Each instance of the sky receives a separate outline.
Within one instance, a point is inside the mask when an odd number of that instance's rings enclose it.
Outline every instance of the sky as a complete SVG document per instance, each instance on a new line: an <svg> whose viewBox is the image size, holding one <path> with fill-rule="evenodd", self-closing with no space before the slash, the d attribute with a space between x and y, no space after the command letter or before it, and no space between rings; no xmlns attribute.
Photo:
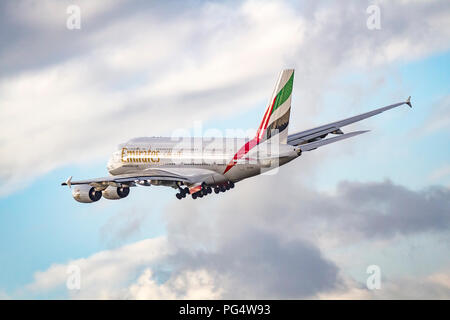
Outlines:
<svg viewBox="0 0 450 320"><path fill-rule="evenodd" d="M87 1L1 1L0 8L0 299L259 299L379 299L450 298L450 24L450 2L444 1L399 0L395 1L235 1ZM198 200L176 200L174 189L159 187L136 187L126 199L85 204L74 201L68 188L59 186L69 176L79 179L106 176L106 160L119 144L138 136L169 136L175 131L185 130L195 136L209 131L252 130L259 124L280 69L296 68L289 131L293 133L401 101L412 95L413 108L401 107L344 128L344 133L357 129L371 132L309 152L270 175L262 175L236 183L234 190ZM376 266L381 274L379 289L367 287L368 266ZM71 4L80 10L80 28L67 28L73 13ZM80 286L74 289L67 284L74 266L80 272ZM379 28L369 27L374 5L379 11Z"/></svg>

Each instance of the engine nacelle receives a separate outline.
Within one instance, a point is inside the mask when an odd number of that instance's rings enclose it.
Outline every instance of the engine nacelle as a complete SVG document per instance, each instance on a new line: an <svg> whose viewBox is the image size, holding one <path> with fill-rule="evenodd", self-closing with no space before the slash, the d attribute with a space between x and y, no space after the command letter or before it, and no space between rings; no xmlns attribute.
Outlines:
<svg viewBox="0 0 450 320"><path fill-rule="evenodd" d="M101 199L102 195L102 191L96 191L95 188L89 185L77 185L79 186L74 186L72 190L72 195L75 200L82 203L90 203L95 202Z"/></svg>
<svg viewBox="0 0 450 320"><path fill-rule="evenodd" d="M109 186L104 190L103 191L103 197L110 200L114 200L121 199L127 197L130 191L130 188L128 187L117 187Z"/></svg>

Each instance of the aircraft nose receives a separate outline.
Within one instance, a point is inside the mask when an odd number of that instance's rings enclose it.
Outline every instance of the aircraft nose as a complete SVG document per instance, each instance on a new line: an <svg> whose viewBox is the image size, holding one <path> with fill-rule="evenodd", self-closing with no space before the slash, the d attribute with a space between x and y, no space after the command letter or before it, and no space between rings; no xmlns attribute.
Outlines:
<svg viewBox="0 0 450 320"><path fill-rule="evenodd" d="M117 152L110 157L107 163L107 168L109 172L110 172L117 168L117 156L118 158Z"/></svg>
<svg viewBox="0 0 450 320"><path fill-rule="evenodd" d="M118 170L121 166L121 150L114 152L109 159L107 163L107 168L110 173L113 174L113 170L114 171Z"/></svg>
<svg viewBox="0 0 450 320"><path fill-rule="evenodd" d="M112 156L111 159L110 157L107 163L107 167L108 171L112 171L114 168L114 160Z"/></svg>

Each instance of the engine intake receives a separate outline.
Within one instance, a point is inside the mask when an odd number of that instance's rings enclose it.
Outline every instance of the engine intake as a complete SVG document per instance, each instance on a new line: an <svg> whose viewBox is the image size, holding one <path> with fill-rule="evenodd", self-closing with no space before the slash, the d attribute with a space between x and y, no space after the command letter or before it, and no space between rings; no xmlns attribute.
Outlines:
<svg viewBox="0 0 450 320"><path fill-rule="evenodd" d="M72 195L75 200L82 203L90 203L95 202L101 199L102 195L102 191L96 191L94 187L92 187L89 185L78 185L80 186L75 186L72 191Z"/></svg>
<svg viewBox="0 0 450 320"><path fill-rule="evenodd" d="M104 190L103 191L103 197L110 200L116 200L121 199L127 197L130 191L130 188L128 187L117 187L109 186Z"/></svg>

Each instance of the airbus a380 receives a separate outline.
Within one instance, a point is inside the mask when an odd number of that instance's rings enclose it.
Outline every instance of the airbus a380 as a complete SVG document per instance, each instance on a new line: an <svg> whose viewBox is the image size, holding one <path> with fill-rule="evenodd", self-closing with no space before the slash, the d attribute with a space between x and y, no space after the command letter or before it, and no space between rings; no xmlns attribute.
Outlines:
<svg viewBox="0 0 450 320"><path fill-rule="evenodd" d="M171 187L177 190L176 196L179 200L190 194L192 199L201 198L213 192L217 193L224 192L234 187L237 182L285 164L301 156L302 152L310 151L322 146L361 134L368 131L356 131L345 134L341 128L353 123L405 104L411 107L410 97L405 101L397 103L339 121L288 135L288 131L294 75L294 69L287 69L280 73L268 105L254 137L249 139L231 138L200 138L146 137L133 139L119 146L108 161L107 168L110 175L106 177L75 181L70 177L61 185L73 186L72 195L77 202L89 203L98 201L103 197L111 200L122 199L129 195L130 187L159 185Z"/></svg>

